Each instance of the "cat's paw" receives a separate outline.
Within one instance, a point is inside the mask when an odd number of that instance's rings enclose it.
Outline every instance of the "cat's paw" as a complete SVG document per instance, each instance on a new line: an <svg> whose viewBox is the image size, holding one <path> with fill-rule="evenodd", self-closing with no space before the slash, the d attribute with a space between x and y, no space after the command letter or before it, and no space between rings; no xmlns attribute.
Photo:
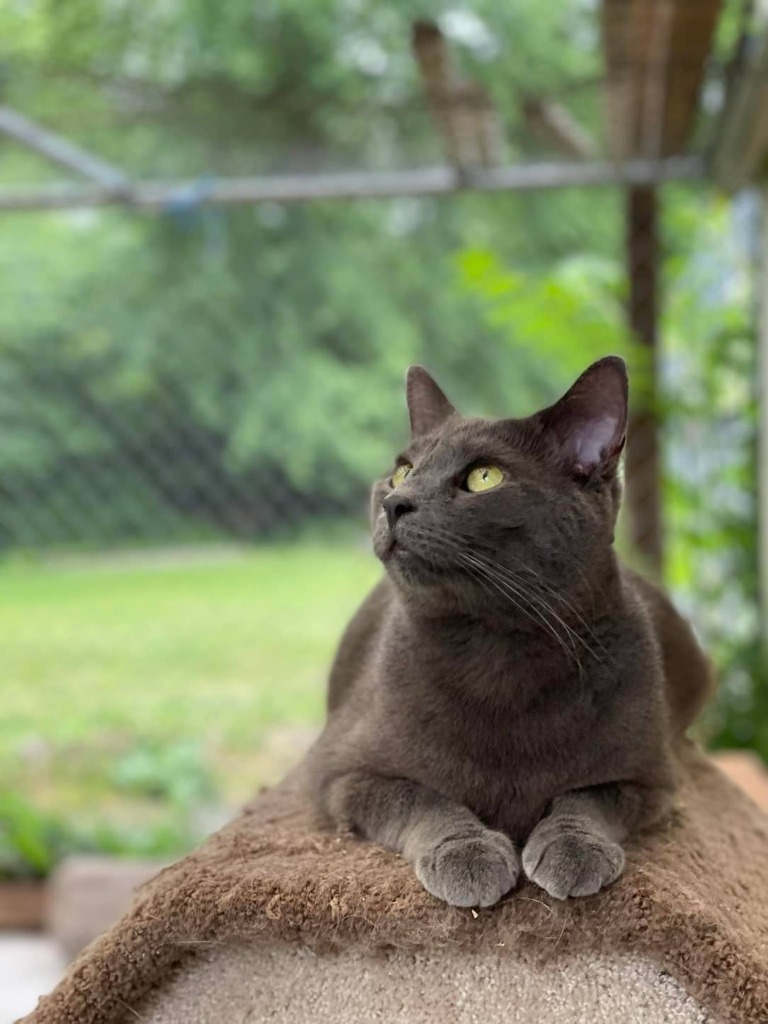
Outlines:
<svg viewBox="0 0 768 1024"><path fill-rule="evenodd" d="M593 895L616 880L623 871L625 858L621 846L588 826L545 818L533 830L523 850L522 863L526 876L558 900L576 896Z"/></svg>
<svg viewBox="0 0 768 1024"><path fill-rule="evenodd" d="M520 873L520 855L512 843L504 834L490 830L486 830L473 836L443 840L426 855L419 858L415 864L416 875L428 892L451 905L464 907L489 906L495 903L514 886Z"/></svg>

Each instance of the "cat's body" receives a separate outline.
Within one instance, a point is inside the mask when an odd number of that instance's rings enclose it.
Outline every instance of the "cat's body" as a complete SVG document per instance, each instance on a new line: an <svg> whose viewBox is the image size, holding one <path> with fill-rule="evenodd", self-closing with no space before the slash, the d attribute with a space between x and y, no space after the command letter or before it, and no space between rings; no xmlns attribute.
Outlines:
<svg viewBox="0 0 768 1024"><path fill-rule="evenodd" d="M681 658L699 684L708 678L704 660L686 622L680 618L663 595L628 570L619 570L614 599L627 605L621 634L608 621L605 631L595 628L589 643L602 643L604 660L597 669L582 676L557 645L542 652L530 631L498 630L483 623L460 619L430 624L428 644L387 577L379 583L349 625L341 643L330 678L325 764L366 765L386 775L402 774L466 804L486 823L522 843L556 794L622 778L667 787L673 782L666 739L681 735L698 711L706 689L699 685L688 702L680 692L667 693L679 680L664 676L661 660ZM675 617L674 649L665 653L648 621L664 615ZM622 664L619 683L607 652L632 646L632 664ZM388 651L386 660L376 658L378 651Z"/></svg>
<svg viewBox="0 0 768 1024"><path fill-rule="evenodd" d="M389 571L347 627L331 674L327 725L311 756L314 799L326 817L404 854L429 890L452 904L491 904L515 884L521 861L528 875L557 897L593 892L616 877L623 865L622 838L665 814L674 785L674 750L706 697L711 673L690 629L661 592L619 564L611 545L618 498L615 467L623 438L625 410L616 391L620 362L608 359L583 375L566 410L498 424L461 420L423 370L412 376L409 394L414 440L401 461L408 479L378 483L373 494L374 547ZM483 494L461 489L469 467L489 464L503 479Z"/></svg>

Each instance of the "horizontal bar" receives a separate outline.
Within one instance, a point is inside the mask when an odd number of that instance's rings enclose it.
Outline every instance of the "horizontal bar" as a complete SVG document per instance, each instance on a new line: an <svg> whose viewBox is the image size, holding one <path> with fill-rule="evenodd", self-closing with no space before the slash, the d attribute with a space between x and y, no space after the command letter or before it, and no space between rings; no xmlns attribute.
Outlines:
<svg viewBox="0 0 768 1024"><path fill-rule="evenodd" d="M108 189L67 185L40 186L32 188L0 188L0 210L72 209L113 205L125 205L141 210L159 210L198 205L230 205L269 202L287 203L329 199L395 198L409 196L439 196L463 191L492 192L548 190L569 187L628 186L659 184L666 181L699 179L705 176L705 163L698 156L658 160L633 160L622 163L605 162L533 163L470 170L460 174L448 166L386 172L361 171L264 177L205 179L197 181L138 181L119 194Z"/></svg>

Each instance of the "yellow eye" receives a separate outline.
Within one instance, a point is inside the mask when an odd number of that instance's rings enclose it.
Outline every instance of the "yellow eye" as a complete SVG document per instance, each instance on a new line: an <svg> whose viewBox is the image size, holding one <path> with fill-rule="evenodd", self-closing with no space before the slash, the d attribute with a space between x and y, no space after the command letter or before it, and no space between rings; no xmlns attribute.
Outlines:
<svg viewBox="0 0 768 1024"><path fill-rule="evenodd" d="M398 466L394 471L391 478L391 485L393 489L401 485L412 471L412 465L408 463L405 463Z"/></svg>
<svg viewBox="0 0 768 1024"><path fill-rule="evenodd" d="M504 474L500 468L492 465L475 467L469 474L466 481L466 486L468 490L474 493L489 490L499 485L504 480Z"/></svg>

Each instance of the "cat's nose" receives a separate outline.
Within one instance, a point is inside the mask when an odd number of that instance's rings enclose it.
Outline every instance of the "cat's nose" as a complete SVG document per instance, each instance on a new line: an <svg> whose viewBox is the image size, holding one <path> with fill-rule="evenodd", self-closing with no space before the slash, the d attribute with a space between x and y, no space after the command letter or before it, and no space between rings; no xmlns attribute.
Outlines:
<svg viewBox="0 0 768 1024"><path fill-rule="evenodd" d="M384 499L383 504L387 517L390 529L393 528L398 519L404 514L415 511L416 506L411 500L402 496L392 493Z"/></svg>

